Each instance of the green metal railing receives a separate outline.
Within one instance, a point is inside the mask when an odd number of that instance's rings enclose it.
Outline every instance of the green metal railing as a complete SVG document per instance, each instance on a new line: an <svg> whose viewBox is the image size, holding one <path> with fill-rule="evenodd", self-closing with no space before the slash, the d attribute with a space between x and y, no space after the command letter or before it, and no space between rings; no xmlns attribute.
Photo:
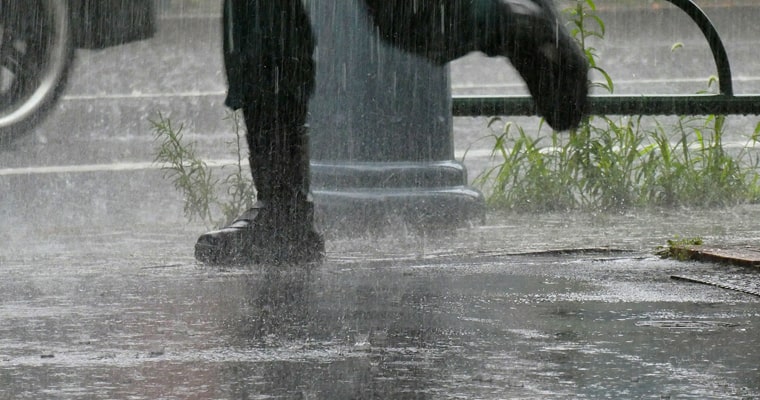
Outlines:
<svg viewBox="0 0 760 400"><path fill-rule="evenodd" d="M696 23L709 43L717 69L719 94L677 95L609 95L589 96L589 113L595 115L694 115L717 114L760 114L760 95L734 95L730 65L724 45L712 22L702 9L692 0L667 0L681 9ZM536 115L536 109L531 96L483 96L479 97L461 96L453 96L453 116L510 115L521 115L525 116Z"/></svg>

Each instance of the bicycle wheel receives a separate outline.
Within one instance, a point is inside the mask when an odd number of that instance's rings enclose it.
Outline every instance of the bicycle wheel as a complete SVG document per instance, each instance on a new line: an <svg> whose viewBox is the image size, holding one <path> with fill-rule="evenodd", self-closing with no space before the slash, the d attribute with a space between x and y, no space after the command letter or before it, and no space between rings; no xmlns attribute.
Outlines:
<svg viewBox="0 0 760 400"><path fill-rule="evenodd" d="M69 6L66 0L1 0L0 5L0 144L24 133L43 120L46 114L59 98L65 86L67 75L74 53L74 46L69 18Z"/></svg>

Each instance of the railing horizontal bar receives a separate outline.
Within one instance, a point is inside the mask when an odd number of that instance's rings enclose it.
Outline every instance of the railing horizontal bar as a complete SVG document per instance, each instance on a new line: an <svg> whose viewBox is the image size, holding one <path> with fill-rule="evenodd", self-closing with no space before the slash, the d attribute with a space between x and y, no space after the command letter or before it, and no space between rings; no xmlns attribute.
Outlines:
<svg viewBox="0 0 760 400"><path fill-rule="evenodd" d="M694 115L727 114L760 115L760 95L740 95L728 96L719 94L717 95L616 95L590 96L588 113L594 115ZM528 96L482 96L478 97L464 96L452 96L452 111L454 116L492 116L496 115L527 116L536 115L536 110L532 98Z"/></svg>

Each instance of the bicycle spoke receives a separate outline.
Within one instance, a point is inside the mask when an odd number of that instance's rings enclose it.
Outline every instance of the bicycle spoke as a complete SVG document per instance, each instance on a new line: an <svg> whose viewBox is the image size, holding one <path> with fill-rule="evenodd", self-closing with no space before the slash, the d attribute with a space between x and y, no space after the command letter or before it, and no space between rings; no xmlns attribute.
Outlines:
<svg viewBox="0 0 760 400"><path fill-rule="evenodd" d="M3 41L3 42L0 48L0 65L8 70L15 75L18 75L22 69L22 61L25 55L15 47L12 41Z"/></svg>

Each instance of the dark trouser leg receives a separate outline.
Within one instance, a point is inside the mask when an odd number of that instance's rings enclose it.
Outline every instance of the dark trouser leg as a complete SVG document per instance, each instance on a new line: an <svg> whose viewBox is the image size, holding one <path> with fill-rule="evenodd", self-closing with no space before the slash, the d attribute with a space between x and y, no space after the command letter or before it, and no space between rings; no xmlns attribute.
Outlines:
<svg viewBox="0 0 760 400"><path fill-rule="evenodd" d="M315 72L312 54L315 46L309 19L300 0L256 0L242 1L228 0L224 7L235 6L235 17L239 20L234 44L225 36L226 57L225 61L230 87L228 102L242 107L246 124L252 174L258 197L258 207L233 224L232 230L225 229L202 236L196 246L196 257L202 261L220 263L243 261L266 262L300 262L320 259L324 246L322 239L313 226L313 207L309 199L309 173L308 134L305 126L309 98L313 92ZM199 256L199 245L202 249L211 248L211 243L220 249L215 256ZM231 51L237 52L233 58L229 55ZM225 15L225 25L230 23Z"/></svg>
<svg viewBox="0 0 760 400"><path fill-rule="evenodd" d="M445 63L472 51L481 51L490 56L506 56L524 79L536 103L538 113L555 129L562 130L577 126L585 112L588 89L588 62L582 51L564 27L552 4L552 0L439 0L417 1L395 0L364 0L383 39L402 49L420 55L438 63Z"/></svg>

